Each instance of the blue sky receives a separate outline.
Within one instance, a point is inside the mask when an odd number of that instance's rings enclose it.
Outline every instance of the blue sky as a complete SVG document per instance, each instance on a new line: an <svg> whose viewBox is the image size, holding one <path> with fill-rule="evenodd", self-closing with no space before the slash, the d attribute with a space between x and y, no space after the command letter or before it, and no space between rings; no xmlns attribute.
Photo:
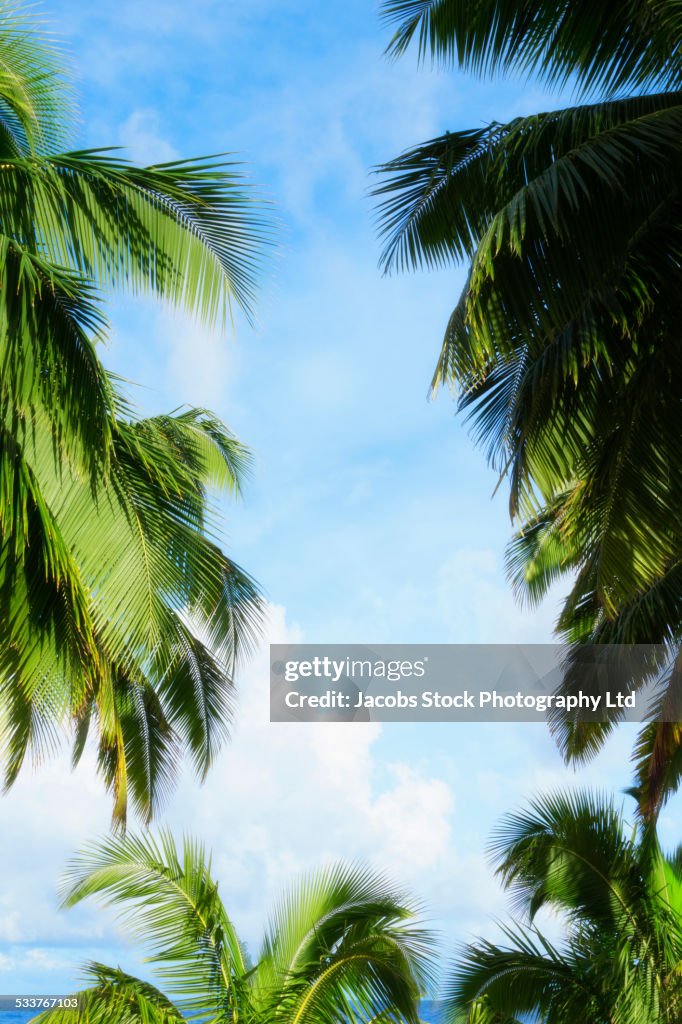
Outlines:
<svg viewBox="0 0 682 1024"><path fill-rule="evenodd" d="M240 321L234 336L222 337L148 300L108 299L112 333L105 363L138 385L130 392L143 413L191 403L214 408L254 451L254 471L241 506L227 509L225 540L231 554L260 580L271 604L268 639L319 642L547 642L557 597L535 612L517 608L503 577L503 552L510 531L504 492L491 499L495 481L446 395L431 403L426 396L445 321L460 289L462 270L381 278L370 190L370 167L447 128L471 127L558 104L561 99L521 81L479 82L457 73L418 69L413 55L393 64L381 55L389 34L366 0L327 4L257 0L238 5L206 0L137 3L64 0L44 5L44 15L72 55L82 110L78 146L125 145L140 163L233 150L241 155L253 180L274 204L280 241L261 294L255 331ZM425 900L449 950L461 939L490 928L505 906L482 853L488 834L500 814L542 789L588 781L617 791L627 785L631 733L621 732L597 762L577 775L566 770L543 726L270 726L267 721L267 655L263 651L242 673L240 714L234 738L201 791L188 775L169 806L165 823L200 834L213 849L224 897L247 941L255 947L268 905L296 872L337 857L367 859L399 878ZM0 871L6 884L0 898L0 991L69 991L79 962L91 956L137 970L139 958L107 915L91 907L58 913L54 890L65 860L84 840L107 829L109 807L87 761L74 776L60 759L22 780L0 803ZM663 837L675 837L672 810L662 821Z"/></svg>

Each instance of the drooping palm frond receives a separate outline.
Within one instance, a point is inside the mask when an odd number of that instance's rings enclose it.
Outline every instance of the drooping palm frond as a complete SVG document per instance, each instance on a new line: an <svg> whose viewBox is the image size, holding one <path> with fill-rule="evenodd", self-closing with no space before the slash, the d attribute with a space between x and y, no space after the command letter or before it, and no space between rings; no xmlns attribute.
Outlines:
<svg viewBox="0 0 682 1024"><path fill-rule="evenodd" d="M632 756L635 769L635 790L641 815L647 820L655 820L662 806L679 787L682 775L682 654L679 648L671 658L667 670L659 682L655 705L653 709L654 720L644 725L638 737Z"/></svg>
<svg viewBox="0 0 682 1024"><path fill-rule="evenodd" d="M654 4L641 0L632 0L616 5L605 0L552 3L542 0L523 3L518 0L478 0L474 4L453 0L383 0L382 17L398 26L388 51L400 56L416 38L421 58L429 54L436 60L451 62L479 74L516 71L537 77L546 84L562 88L575 78L582 89L611 93L627 88L678 87L682 81L682 68L679 44L682 22L676 0L663 0Z"/></svg>
<svg viewBox="0 0 682 1024"><path fill-rule="evenodd" d="M545 937L532 929L504 928L507 945L498 945L480 939L462 949L455 970L446 985L442 1018L450 1024L520 1024L528 1020L558 1024L562 1021L578 1019L586 1024L599 1024L606 1019L610 1006L609 995L602 992L596 979L594 963L585 952L559 950Z"/></svg>
<svg viewBox="0 0 682 1024"><path fill-rule="evenodd" d="M89 473L92 480L106 476L109 468L113 430L112 422L116 414L116 395L97 355L96 344L104 335L107 326L92 290L79 276L58 269L6 237L0 237L0 413L4 427L14 435L19 444L31 443L41 415L46 415L56 462L67 461Z"/></svg>
<svg viewBox="0 0 682 1024"><path fill-rule="evenodd" d="M334 1022L346 1018L351 1007L354 1020L367 1022L393 1015L416 1024L419 996L433 981L433 962L430 935L415 924L420 908L376 873L350 866L338 865L305 878L288 892L275 912L267 932L254 979L254 1001L267 1018L281 1018L300 1024L317 1021Z"/></svg>
<svg viewBox="0 0 682 1024"><path fill-rule="evenodd" d="M108 1002L113 1013L128 1012L121 1020L136 1024L148 1011L150 1024L174 1021L173 1012L218 1022L241 1020L254 1024L273 1024L277 1022L326 1024L419 1021L418 1004L432 978L434 964L433 939L418 921L416 904L378 874L362 868L338 865L309 876L288 891L272 917L259 959L251 965L222 902L203 846L185 837L180 850L167 831L158 838L125 836L90 845L70 863L61 893L67 907L93 896L119 909L124 925L147 945L153 970L173 999L172 1004L156 989L113 969L91 964L87 973L94 984L80 994L79 1010L58 1014L50 1010L39 1018L41 1024L80 1024L104 1021Z"/></svg>
<svg viewBox="0 0 682 1024"><path fill-rule="evenodd" d="M510 894L514 910L533 919L542 907L549 905L573 924L589 921L595 927L614 933L638 930L632 909L640 894L641 854L626 828L622 812L601 794L560 792L534 799L524 811L506 815L493 834L490 846L490 853L503 884Z"/></svg>
<svg viewBox="0 0 682 1024"><path fill-rule="evenodd" d="M43 723L76 727L76 760L81 755L91 725L99 736L100 769L115 798L114 820L124 824L129 796L147 821L168 792L184 748L202 779L225 740L234 705L233 678L238 663L250 650L259 630L261 606L255 583L219 549L212 536L217 522L207 502L207 487L219 485L237 493L249 458L246 450L211 414L192 409L139 422L117 421L109 488L93 490L92 483L56 463L48 430L39 430L26 450L3 444L6 457L16 448L15 463L2 478L18 486L25 477L26 490L6 495L10 523L0 558L0 610L7 641L0 656L0 687L3 709L0 732L7 784L13 783L28 752L40 759L56 742L53 729L45 730ZM15 522L26 522L26 536L16 537Z"/></svg>
<svg viewBox="0 0 682 1024"><path fill-rule="evenodd" d="M591 297L593 303L623 277L632 246L662 203L668 208L674 203L682 109L679 92L599 104L527 117L479 131L447 134L378 169L387 179L374 193L389 196L378 209L388 244L383 257L388 267L437 263L450 258L473 257L472 271L460 306L476 337L479 357L458 367L458 371L485 368L487 357L515 351L519 340L539 339L573 321ZM505 275L515 275L526 284L516 304ZM670 260L664 251L649 271L653 282ZM558 281L571 287L566 295L555 296ZM596 266L600 271L594 282L589 277ZM531 308L530 295L539 294ZM543 308L543 299L555 299ZM495 330L495 347L489 340Z"/></svg>
<svg viewBox="0 0 682 1024"><path fill-rule="evenodd" d="M119 907L121 919L132 934L142 939L150 953L150 961L171 996L185 1012L205 1010L216 1005L231 992L234 982L244 971L243 955L237 935L220 898L217 885L211 875L211 863L202 845L186 837L179 850L169 832L162 832L157 840L150 836L127 836L91 845L73 860L66 875L62 893L64 906L71 906L89 896L100 896L105 904Z"/></svg>
<svg viewBox="0 0 682 1024"><path fill-rule="evenodd" d="M598 102L443 135L380 167L380 213L385 269L440 265L463 259L471 261L466 284L449 321L433 384L453 386L491 463L510 483L510 512L520 527L509 553L509 570L517 593L536 601L562 576L573 581L556 625L560 636L572 643L679 644L682 640L682 610L678 574L682 541L679 520L682 486L680 429L680 285L682 281L682 205L680 201L682 24L676 0L620 5L482 1L464 6L455 0L386 0L383 14L399 26L389 49L398 55L417 37L421 51L480 73L522 70L556 86L572 81L583 94L602 92ZM596 750L614 723L554 721L553 726L566 756L583 758ZM650 750L675 760L670 727ZM650 771L661 780L663 763ZM563 688L572 686L570 668ZM670 90L640 95L649 88Z"/></svg>
<svg viewBox="0 0 682 1024"><path fill-rule="evenodd" d="M111 454L113 399L95 349L107 326L97 303L99 287L144 289L186 307L210 322L220 322L234 300L249 313L269 232L260 204L247 187L236 165L203 160L139 169L102 151L54 157L7 158L0 169L0 369L2 376L0 415L14 419L15 429L31 432L42 409L48 413L59 456L88 466L105 481Z"/></svg>
<svg viewBox="0 0 682 1024"><path fill-rule="evenodd" d="M504 231L508 232L510 245L517 245L531 227L524 218L527 209L542 228L545 222L557 229L567 230L579 200L590 201L592 180L600 181L603 189L626 190L627 159L633 153L675 157L682 93L672 92L602 102L522 117L506 124L492 123L487 128L446 133L376 168L384 180L373 193L385 197L378 209L381 232L386 241L382 261L386 269L412 269L475 256L493 219L496 225L490 237L499 250L504 247Z"/></svg>
<svg viewBox="0 0 682 1024"><path fill-rule="evenodd" d="M236 162L221 156L138 168L109 150L69 151L72 110L61 58L33 17L10 3L0 13L0 597L0 751L5 785L11 785L29 754L41 761L70 733L77 762L90 734L96 737L99 769L114 798L114 822L124 825L130 803L149 821L167 793L185 752L203 779L226 737L233 712L233 676L238 661L250 648L259 629L260 601L254 581L220 549L208 491L216 487L237 496L248 461L247 451L210 412L195 410L135 421L99 358L98 345L108 329L99 304L102 288L147 290L219 325L234 302L251 317L254 290L271 233L263 207Z"/></svg>
<svg viewBox="0 0 682 1024"><path fill-rule="evenodd" d="M490 459L511 478L511 513L531 517L519 543L527 551L527 537L538 538L537 509L548 502L553 509L555 566L546 579L598 559L590 576L608 616L635 594L653 585L676 559L680 544L676 511L682 491L676 386L680 371L677 335L681 239L673 177L677 172L680 106L677 98L665 95L528 118L500 130L487 152L481 143L478 172L495 196L492 200L472 182L466 165L462 192L458 191L457 175L443 172L434 202L433 225L442 224L440 237L426 229L425 259L433 247L471 245L471 233L446 214L457 195L463 216L481 230L468 283L449 326L436 380L457 383L479 440L486 442ZM415 252L411 232L420 238L422 210L414 200L415 218L394 223L393 253ZM667 131L670 149L667 163L660 145ZM622 212L622 194L628 193L627 209ZM383 189L401 186L400 176ZM627 185L630 166L634 187Z"/></svg>

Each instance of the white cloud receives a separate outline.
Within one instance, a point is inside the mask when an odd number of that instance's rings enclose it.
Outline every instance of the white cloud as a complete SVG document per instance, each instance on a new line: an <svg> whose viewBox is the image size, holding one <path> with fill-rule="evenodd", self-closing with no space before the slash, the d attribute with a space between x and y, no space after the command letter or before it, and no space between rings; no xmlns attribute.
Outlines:
<svg viewBox="0 0 682 1024"><path fill-rule="evenodd" d="M228 338L218 330L205 327L188 315L178 311L166 310L158 316L155 326L159 351L166 351L165 384L183 397L185 403L214 410L225 409L228 405L230 343Z"/></svg>
<svg viewBox="0 0 682 1024"><path fill-rule="evenodd" d="M216 851L223 891L249 942L256 942L268 907L295 874L339 858L364 859L405 879L446 857L453 800L448 784L397 760L387 773L376 749L383 727L375 723L310 725L298 723L271 725L268 721L268 659L264 650L250 667L242 686L239 718L233 740L220 759L206 785L197 793L188 780L167 814L176 828L192 826ZM269 637L287 643L301 634L286 627L282 609L271 609Z"/></svg>
<svg viewBox="0 0 682 1024"><path fill-rule="evenodd" d="M281 207L296 223L305 223L307 230L332 243L345 226L337 220L331 235L328 227L340 203L351 201L357 217L367 218L371 164L390 159L406 146L416 144L439 132L439 112L447 101L451 115L460 107L461 98L446 74L421 71L408 62L393 63L382 58L380 46L366 38L355 41L341 59L331 59L330 53L298 65L289 63L268 103L254 104L239 125L240 136L255 140L267 139L266 151L253 154L275 170Z"/></svg>
<svg viewBox="0 0 682 1024"><path fill-rule="evenodd" d="M329 724L269 724L268 655L264 647L241 675L239 713L233 736L202 787L187 772L163 819L177 835L187 831L202 839L212 852L223 898L243 938L256 948L269 910L282 891L301 873L338 859L366 861L389 875L425 902L431 922L443 932L445 949L474 934L492 934L492 918L505 915L505 901L483 853L490 830L501 815L539 792L578 782L563 765L543 725L534 726ZM127 945L112 915L87 903L63 914L56 908L55 889L66 859L87 840L107 830L108 805L90 756L76 773L69 773L66 759L24 775L0 806L4 839L0 860L0 872L13 883L0 899L1 938L7 950L3 968L39 987L41 975L50 973L65 991L75 983L78 964L93 957L139 971L141 949ZM623 765L633 736L623 729L598 763L581 773L581 779L604 785L623 778ZM267 633L269 642L292 643L306 639L299 627L288 623L282 607L270 606ZM488 563L484 559L473 561L476 572Z"/></svg>
<svg viewBox="0 0 682 1024"><path fill-rule="evenodd" d="M405 762L392 766L393 786L378 796L369 808L374 842L382 857L393 871L409 876L414 881L423 879L423 873L440 865L452 852L452 813L454 806L454 797L450 786L441 779L423 777Z"/></svg>
<svg viewBox="0 0 682 1024"><path fill-rule="evenodd" d="M540 607L530 612L516 600L509 584L505 579L499 556L493 548L471 548L457 547L444 561L438 572L436 586L436 598L442 617L447 623L447 638L449 642L468 643L551 643L560 593L566 592L566 585L550 593Z"/></svg>
<svg viewBox="0 0 682 1024"><path fill-rule="evenodd" d="M151 164L168 162L178 159L179 153L167 140L163 133L160 114L152 108L141 108L133 111L127 119L120 125L119 132L120 143L126 150L125 156L139 165L145 166Z"/></svg>

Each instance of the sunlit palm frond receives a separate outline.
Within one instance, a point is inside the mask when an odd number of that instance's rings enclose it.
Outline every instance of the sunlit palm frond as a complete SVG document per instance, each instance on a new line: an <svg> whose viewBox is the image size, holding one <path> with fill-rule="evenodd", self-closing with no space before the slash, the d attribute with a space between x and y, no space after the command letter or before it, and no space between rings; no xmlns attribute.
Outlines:
<svg viewBox="0 0 682 1024"><path fill-rule="evenodd" d="M165 831L159 838L126 836L90 845L70 863L62 891L65 906L93 896L118 909L124 925L147 945L153 970L183 1013L217 1021L240 1020L261 1024L314 1022L318 1024L336 1024L349 1019L355 1024L419 1022L419 1002L432 979L434 964L433 938L420 924L415 903L377 874L364 868L338 865L305 877L285 895L272 918L259 959L251 965L228 916L211 873L211 864L202 846L186 837L180 849ZM134 1014L150 1000L152 1012L171 1011L163 995L120 973L96 964L89 970L95 984L82 995L82 1007L102 1009L110 998L113 1012L123 1000L129 1000ZM48 1013L40 1020L57 1024L79 1024L85 1017L56 1017Z"/></svg>
<svg viewBox="0 0 682 1024"><path fill-rule="evenodd" d="M262 203L250 188L238 163L221 157L181 161L141 169L109 150L87 150L29 160L18 158L6 161L0 170L0 215L19 242L32 245L46 261L73 269L99 285L146 290L185 306L209 322L221 321L233 299L250 314L256 281L272 231Z"/></svg>
<svg viewBox="0 0 682 1024"><path fill-rule="evenodd" d="M417 923L418 907L378 874L356 867L338 865L305 878L288 892L278 907L267 932L254 982L256 1003L269 1008L267 1013L302 1024L309 1021L337 1021L347 1015L347 1006L353 1006L355 1017L365 1021L396 1013L404 1020L416 1022L419 996L434 979L430 936Z"/></svg>
<svg viewBox="0 0 682 1024"><path fill-rule="evenodd" d="M7 783L13 782L29 750L40 760L55 745L57 732L44 726L52 719L57 728L75 724L78 757L88 730L94 726L99 737L100 769L115 798L115 819L124 823L129 796L147 821L152 817L175 777L181 752L186 749L203 779L226 738L234 707L233 676L238 663L254 642L260 628L261 602L255 583L215 544L216 513L211 510L207 489L218 484L237 493L249 458L246 449L212 416L190 408L174 416L116 423L109 488L94 491L90 481L56 462L49 431L40 429L26 451L3 444L3 457L15 459L2 479L15 488L3 500L15 535L7 534L2 550L0 599L5 635L1 675L6 704L1 737L5 750ZM26 534L16 536L17 525L24 523Z"/></svg>
<svg viewBox="0 0 682 1024"><path fill-rule="evenodd" d="M217 324L235 302L251 316L254 290L272 234L265 209L236 162L221 156L139 168L109 150L67 152L72 111L61 58L32 15L10 3L0 13L0 535L0 744L5 785L11 785L29 755L40 762L71 733L77 762L90 734L96 742L99 770L114 798L114 822L125 825L129 802L148 822L168 793L185 752L203 779L225 739L233 716L233 672L259 633L261 606L256 584L218 546L218 517L208 494L214 488L237 496L249 462L248 450L212 414L195 408L144 420L133 419L117 385L100 363L98 345L108 332L100 302L101 289L147 290Z"/></svg>
<svg viewBox="0 0 682 1024"><path fill-rule="evenodd" d="M243 972L242 952L233 926L228 917L211 874L211 864L202 845L186 837L179 849L167 831L158 837L129 835L89 846L71 863L62 892L64 906L71 906L88 896L99 896L105 904L116 906L127 929L145 942L157 976L163 981L169 993L186 1011L206 1009L220 1001L230 990L234 976Z"/></svg>
<svg viewBox="0 0 682 1024"><path fill-rule="evenodd" d="M186 1019L174 1005L154 986L130 975L119 968L112 968L93 962L85 965L82 972L86 981L91 982L89 987L73 995L78 1003L76 1008L67 1007L50 1010L33 1018L33 1024L106 1024L182 1024Z"/></svg>
<svg viewBox="0 0 682 1024"><path fill-rule="evenodd" d="M68 139L73 126L73 108L67 73L62 56L34 11L26 4L9 2L4 4L0 13L0 154L3 159L40 154L61 147Z"/></svg>

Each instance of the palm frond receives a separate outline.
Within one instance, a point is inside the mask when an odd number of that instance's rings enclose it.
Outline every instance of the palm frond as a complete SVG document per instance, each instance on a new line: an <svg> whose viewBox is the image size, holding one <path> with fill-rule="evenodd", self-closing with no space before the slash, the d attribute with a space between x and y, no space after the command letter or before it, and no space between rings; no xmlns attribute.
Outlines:
<svg viewBox="0 0 682 1024"><path fill-rule="evenodd" d="M174 1005L155 986L140 980L118 968L111 968L99 963L92 962L85 965L82 972L86 981L90 981L90 986L74 995L78 1003L76 1008L65 1007L47 1011L34 1018L32 1024L182 1024L186 1019Z"/></svg>
<svg viewBox="0 0 682 1024"><path fill-rule="evenodd" d="M73 107L66 68L61 55L33 10L27 4L4 3L0 16L0 152L3 158L41 154L59 147L67 141L73 126Z"/></svg>
<svg viewBox="0 0 682 1024"><path fill-rule="evenodd" d="M632 0L616 6L606 0L550 3L545 0L524 4L507 0L481 0L473 6L457 0L383 0L382 17L398 26L388 48L394 56L401 55L416 38L421 58L430 53L434 59L452 63L478 74L508 73L514 71L535 76L548 85L562 88L574 79L581 90L613 93L626 88L678 87L682 78L679 48L680 18L674 3L649 4L643 0Z"/></svg>
<svg viewBox="0 0 682 1024"><path fill-rule="evenodd" d="M269 1012L300 1024L312 1020L336 1021L344 1017L348 1000L362 1021L392 1013L417 1024L419 997L433 980L432 938L418 923L418 907L380 875L359 867L337 865L305 878L288 892L275 912L265 938L255 982L256 998L271 1005ZM270 1003L274 992L275 1004Z"/></svg>
<svg viewBox="0 0 682 1024"><path fill-rule="evenodd" d="M202 845L186 837L180 850L168 832L162 832L159 837L129 835L92 844L72 861L67 871L62 891L63 906L72 906L88 896L99 896L105 905L115 906L126 929L145 942L155 972L184 1012L204 1010L224 997L231 987L233 976L243 972L242 950L211 875L211 863Z"/></svg>
<svg viewBox="0 0 682 1024"><path fill-rule="evenodd" d="M447 981L442 1018L447 1024L513 1024L520 1021L555 1022L577 1018L589 1024L598 1024L609 1005L607 995L599 991L590 960L583 954L568 955L557 949L539 933L525 932L517 928L509 928L505 931L510 944L503 946L480 940L465 947L460 951L455 968Z"/></svg>
<svg viewBox="0 0 682 1024"><path fill-rule="evenodd" d="M642 728L633 752L636 786L640 812L645 820L655 821L664 803L677 789L682 778L682 649L678 649L676 655L663 679L659 683L659 691L653 711L652 720Z"/></svg>
<svg viewBox="0 0 682 1024"><path fill-rule="evenodd" d="M653 828L640 824L633 830L611 800L592 792L545 795L520 812L506 816L494 836L492 848L503 882L510 891L518 909L532 918L542 906L559 912L564 931L559 941L550 941L530 922L502 925L502 943L479 940L462 948L446 985L443 1018L449 1024L516 1024L521 1020L557 1024L570 1019L599 1024L606 1020L636 1024L646 1021L673 1022L679 1011L678 967L682 941L679 912L681 891L676 862L664 858Z"/></svg>
<svg viewBox="0 0 682 1024"><path fill-rule="evenodd" d="M681 92L667 92L588 104L517 118L506 124L494 122L482 129L448 132L407 152L375 169L384 180L372 194L386 197L377 208L381 234L387 240L381 262L387 270L437 266L473 256L489 224L507 204L520 220L528 203L535 203L541 214L553 220L560 190L572 204L590 193L586 169L593 165L608 181L621 171L609 156L628 126L633 126L633 144L646 148L657 137L660 146L665 128L656 124L656 116L668 111L674 118L682 100ZM615 131L613 146L604 144Z"/></svg>
<svg viewBox="0 0 682 1024"><path fill-rule="evenodd" d="M99 769L114 798L114 823L125 825L129 801L148 822L167 795L185 751L203 778L226 736L233 709L233 674L240 658L251 649L260 627L261 603L255 582L219 548L217 512L208 495L213 488L238 496L250 453L211 413L193 408L146 420L134 420L114 378L101 366L97 346L108 330L100 302L101 289L146 290L190 310L207 321L220 323L235 302L251 315L254 290L273 231L265 209L236 162L223 156L139 168L109 150L67 151L72 107L61 58L31 13L11 3L0 11L0 526L0 748L5 783L10 786L28 757L43 760L70 730L77 762L91 733L96 733Z"/></svg>
<svg viewBox="0 0 682 1024"><path fill-rule="evenodd" d="M242 1019L247 1021L334 1024L349 1020L356 1024L398 1024L402 1020L419 1024L418 1007L426 985L432 981L434 965L433 938L420 926L414 902L377 874L363 868L337 865L305 878L285 895L274 915L259 960L251 966L220 899L207 854L201 845L186 837L181 852L166 831L159 838L127 836L90 845L71 862L63 884L63 903L69 907L92 895L117 908L125 925L146 943L155 974L164 981L179 1010L191 1017L221 1021ZM87 989L83 1007L104 1006L109 998L115 1011L122 998L138 1005L139 989L136 980L96 965L94 989ZM60 1021L54 1024L71 1024L71 1018ZM165 996L151 999L157 1006Z"/></svg>
<svg viewBox="0 0 682 1024"><path fill-rule="evenodd" d="M27 452L6 440L2 457L14 460L3 475L7 533L0 551L0 603L4 638L0 672L2 690L9 695L1 732L8 785L13 782L29 750L40 759L57 741L57 731L45 728L52 715L56 727L76 726L76 760L93 725L99 733L99 767L115 799L114 820L123 825L129 798L148 821L162 804L177 773L181 753L187 749L202 779L225 741L234 708L233 675L241 658L252 649L261 624L261 600L254 582L222 552L212 537L217 521L208 499L208 486L238 491L248 459L247 450L212 416L191 408L175 415L115 424L109 486L105 491L56 462L48 429L39 430Z"/></svg>
<svg viewBox="0 0 682 1024"><path fill-rule="evenodd" d="M86 150L35 159L14 158L4 163L0 175L0 215L19 241L29 241L47 262L70 268L101 286L150 291L175 303L182 304L210 323L225 318L233 299L250 315L256 286L267 245L272 241L272 227L264 213L264 205L247 183L238 163L220 157L181 161L139 168L108 150Z"/></svg>
<svg viewBox="0 0 682 1024"><path fill-rule="evenodd" d="M525 811L507 815L495 831L490 848L504 886L511 890L514 907L534 917L542 906L548 904L567 915L571 920L592 921L598 927L630 934L637 931L636 900L639 882L636 850L627 838L622 814L617 811L612 802L597 794L582 792L575 794L561 792L533 800Z"/></svg>

